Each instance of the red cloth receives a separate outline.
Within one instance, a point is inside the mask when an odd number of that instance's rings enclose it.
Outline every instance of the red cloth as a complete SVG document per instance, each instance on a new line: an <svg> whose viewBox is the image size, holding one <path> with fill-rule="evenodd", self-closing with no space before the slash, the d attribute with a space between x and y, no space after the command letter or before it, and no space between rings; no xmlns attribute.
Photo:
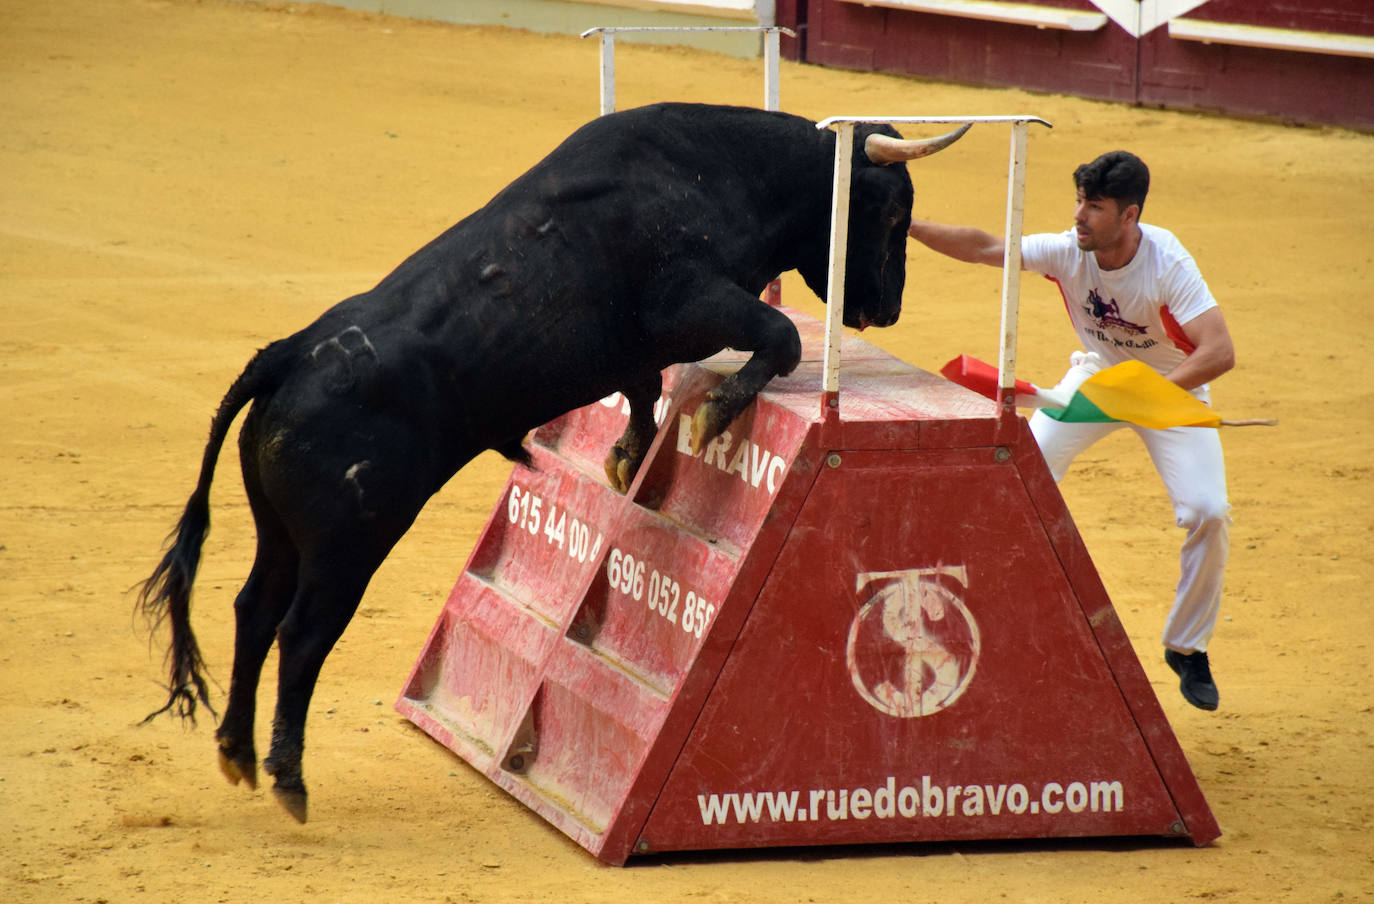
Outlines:
<svg viewBox="0 0 1374 904"><path fill-rule="evenodd" d="M995 367L969 355L960 355L943 366L940 372L946 379L996 401L1000 398L998 390L998 372ZM1036 395L1038 391L1035 385L1019 379L1015 381L1015 391L1019 394L1030 396Z"/></svg>

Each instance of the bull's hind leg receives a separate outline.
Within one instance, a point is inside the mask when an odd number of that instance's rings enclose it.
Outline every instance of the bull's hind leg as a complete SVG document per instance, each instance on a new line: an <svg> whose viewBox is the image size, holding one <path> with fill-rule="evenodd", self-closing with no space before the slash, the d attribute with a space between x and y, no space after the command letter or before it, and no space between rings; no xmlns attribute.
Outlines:
<svg viewBox="0 0 1374 904"><path fill-rule="evenodd" d="M645 456L657 430L657 423L654 417L654 406L662 393L662 378L660 373L654 372L651 377L622 390L630 406L630 417L625 431L609 451L604 464L606 475L612 487L623 493L627 491Z"/></svg>
<svg viewBox="0 0 1374 904"><path fill-rule="evenodd" d="M241 471L257 534L257 549L250 575L235 600L235 644L228 703L216 735L220 770L233 785L244 781L252 790L258 786L256 747L254 741L257 693L262 668L276 634L276 629L296 594L298 554L290 535L264 493L260 476L257 438L260 431L258 412L252 411L248 417L239 439Z"/></svg>
<svg viewBox="0 0 1374 904"><path fill-rule="evenodd" d="M349 493L334 497L339 507L307 506L316 528L309 547L302 549L294 599L277 629L279 663L277 703L273 721L270 751L262 766L274 778L273 793L280 804L299 822L307 821L307 797L302 764L308 707L323 664L353 616L373 574L419 513L434 484L426 480L424 468L378 467L363 472L351 467L346 471ZM412 448L408 437L399 437L403 448Z"/></svg>
<svg viewBox="0 0 1374 904"><path fill-rule="evenodd" d="M305 823L307 816L307 798L302 765L307 710L323 663L355 613L371 575L381 563L381 558L360 560L339 549L337 561L303 565L295 599L277 630L279 658L278 693L269 754L263 765L265 770L274 777L273 795L298 822Z"/></svg>
<svg viewBox="0 0 1374 904"><path fill-rule="evenodd" d="M216 732L220 770L232 784L245 782L251 790L258 787L257 762L254 735L257 690L263 665L274 638L276 628L290 604L296 585L296 553L284 536L278 540L264 534L260 521L257 556L251 573L235 602L236 628L234 658L228 703L224 718Z"/></svg>

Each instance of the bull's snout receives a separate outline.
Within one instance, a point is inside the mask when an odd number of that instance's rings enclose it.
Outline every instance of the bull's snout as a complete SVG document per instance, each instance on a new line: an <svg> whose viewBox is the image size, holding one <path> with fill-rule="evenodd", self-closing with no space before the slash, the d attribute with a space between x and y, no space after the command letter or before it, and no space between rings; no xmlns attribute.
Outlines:
<svg viewBox="0 0 1374 904"><path fill-rule="evenodd" d="M899 311L891 311L878 314L871 317L866 316L862 318L865 322L865 324L882 328L890 326L896 323L899 317Z"/></svg>
<svg viewBox="0 0 1374 904"><path fill-rule="evenodd" d="M897 322L900 311L862 311L853 317L846 315L844 319L846 326L862 331L871 326L880 327L890 326Z"/></svg>

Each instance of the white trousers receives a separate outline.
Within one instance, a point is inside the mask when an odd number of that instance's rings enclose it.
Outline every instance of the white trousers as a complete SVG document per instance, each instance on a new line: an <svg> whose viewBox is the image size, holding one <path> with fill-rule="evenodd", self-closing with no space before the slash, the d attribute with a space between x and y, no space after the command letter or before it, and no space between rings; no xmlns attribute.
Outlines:
<svg viewBox="0 0 1374 904"><path fill-rule="evenodd" d="M1184 654L1206 649L1219 614L1225 567L1229 551L1229 516L1223 452L1217 429L1180 427L1164 430L1147 429L1124 423L1062 423L1036 410L1028 423L1056 482L1061 480L1078 454L1116 429L1130 428L1141 438L1169 494L1177 525L1187 530L1181 551L1180 572L1175 599L1163 631L1163 645ZM1077 352L1071 357L1072 365L1055 389L1072 391L1100 368L1096 356Z"/></svg>

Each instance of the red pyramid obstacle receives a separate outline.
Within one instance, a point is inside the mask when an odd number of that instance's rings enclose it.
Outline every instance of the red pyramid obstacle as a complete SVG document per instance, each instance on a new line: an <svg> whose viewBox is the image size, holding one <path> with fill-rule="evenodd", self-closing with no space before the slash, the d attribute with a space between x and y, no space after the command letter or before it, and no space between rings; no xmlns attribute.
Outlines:
<svg viewBox="0 0 1374 904"><path fill-rule="evenodd" d="M516 467L403 690L397 710L599 858L618 865L634 854L679 850L972 839L1147 835L1213 840L1217 827L1023 418L998 415L997 404L851 337L843 340L843 394L838 413L818 406L823 326L789 310L803 337L804 361L791 376L774 380L725 435L694 457L686 438L691 415L707 392L745 359L730 354L670 371L659 433L628 495L608 488L600 462L625 425L617 398L580 409L537 430L529 442L536 468Z"/></svg>

